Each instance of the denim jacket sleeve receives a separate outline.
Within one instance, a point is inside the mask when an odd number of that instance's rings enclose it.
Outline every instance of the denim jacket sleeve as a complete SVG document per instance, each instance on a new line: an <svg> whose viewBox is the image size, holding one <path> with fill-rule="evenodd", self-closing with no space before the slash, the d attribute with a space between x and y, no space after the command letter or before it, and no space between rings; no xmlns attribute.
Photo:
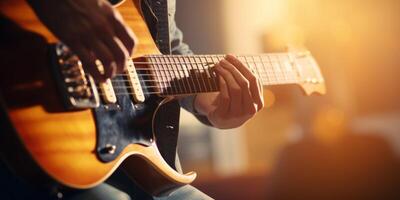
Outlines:
<svg viewBox="0 0 400 200"><path fill-rule="evenodd" d="M193 52L192 52L187 44L183 42L183 36L182 32L176 25L175 18L176 0L169 0L168 2L169 32L170 36L171 52L172 54L187 55L193 54ZM190 112L201 122L206 125L212 126L211 125L211 124L207 118L207 117L196 112L194 105L195 95L190 95L179 100L180 105L186 110Z"/></svg>

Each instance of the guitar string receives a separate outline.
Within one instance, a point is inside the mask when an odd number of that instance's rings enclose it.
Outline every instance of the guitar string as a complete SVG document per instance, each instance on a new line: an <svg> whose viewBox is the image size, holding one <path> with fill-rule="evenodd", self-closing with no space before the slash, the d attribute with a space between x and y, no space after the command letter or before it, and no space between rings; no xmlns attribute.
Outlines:
<svg viewBox="0 0 400 200"><path fill-rule="evenodd" d="M167 87L163 86L162 87L158 86L147 86L143 87L142 85L142 89L159 89L166 92L153 92L143 91L143 94L164 94L168 95L168 89L170 89L174 86L171 85ZM194 93L203 92L212 92L216 91L214 89L208 90L209 89L203 90L200 88L196 88L192 91L191 89L189 92L184 91L180 92L176 92L174 93L176 94ZM299 82L297 81L289 81L285 82L281 81L278 81L274 82L269 82L269 85L289 84L295 84ZM115 96L116 95L120 95L124 94L129 95L133 95L137 93L133 92L118 92L114 91ZM129 86L121 87L112 87L116 90L125 89L129 89L133 90L136 88L134 87ZM99 93L99 94L104 95L106 95L105 94L101 92L101 89L97 89ZM173 93L175 92L172 92L169 93Z"/></svg>
<svg viewBox="0 0 400 200"><path fill-rule="evenodd" d="M191 65L195 64L212 65L216 62L182 62L178 63L174 62L175 63L169 62L131 62L137 64L167 64L172 65L191 64ZM135 68L136 71L167 71L171 72L175 75L176 70L168 69L161 69L141 68ZM259 72L260 78L262 82L266 82L270 84L285 83L282 81L271 81L269 77L269 79L263 79L270 75L267 73L260 73L264 76L262 78ZM163 86L141 86L145 89L154 88L163 90L174 87L171 85L167 85L167 87ZM168 78L175 78L177 77L160 76L153 73L140 73L140 75L145 76L153 76L159 78L165 78L168 80ZM172 81L166 81L162 81L158 80L139 80L143 82L170 83ZM113 86L113 88L118 89L122 88L127 89L132 89L135 87L127 86L121 87L117 87ZM123 82L129 82L129 80L110 80L114 83ZM142 92L145 94L161 94L166 92ZM295 83L298 81L294 79L288 79L286 83ZM264 67L265 62L247 62L246 60L245 64L254 63L254 64L258 63L263 64ZM126 74L117 74L116 76L123 77L127 77L131 75ZM116 95L127 94L136 94L134 93L115 93ZM202 69L198 68L197 71L204 71L207 69ZM101 93L99 89L99 95L106 95ZM184 78L180 77L180 79L189 78L185 76ZM197 90L202 88L193 87ZM272 64L271 61L266 63ZM207 70L212 69L210 66ZM197 80L202 79L196 77ZM186 71L184 70L177 70L180 71ZM189 77L192 79L195 77Z"/></svg>
<svg viewBox="0 0 400 200"><path fill-rule="evenodd" d="M144 94L168 94L168 89L172 89L174 87L172 86L167 86L169 87L162 86L164 87L156 86L147 86L143 87L142 85L142 89L159 89L166 92L151 92L143 91ZM180 94L189 93L208 92L213 92L217 90L211 89L206 89L204 90L200 88L195 88L195 90L191 90L188 92L184 91L174 92L169 92L171 93ZM287 82L270 82L269 85L290 84L294 84L299 82L293 81L289 81ZM129 86L123 87L112 87L116 90L126 89L130 89L134 90L136 88L134 87ZM137 94L134 92L118 92L114 91L115 96L116 95L125 94ZM96 89L100 92L98 93L103 95L105 94L101 92L100 93L101 89Z"/></svg>
<svg viewBox="0 0 400 200"><path fill-rule="evenodd" d="M177 77L180 79L172 78L174 77L162 76L157 76L156 74L155 78L156 77L163 80L139 80L139 82L149 82L156 83L169 84L175 81L176 80L189 79L194 79L199 80L204 78L198 77ZM300 80L293 78L295 77L283 79L276 79L274 80L268 77L267 73L261 73L265 76L258 77L262 83L274 84L279 83L298 83L299 81ZM125 80L111 79L112 84L113 83L129 83L132 81L128 80ZM134 87L129 86L125 86L121 87L117 86L113 86L113 88L126 88L131 89ZM164 86L158 86L158 88L162 89L166 87L175 87L171 85L166 85ZM125 77L130 75L120 74L119 73L118 77ZM153 86L142 86L142 88L155 87ZM155 76L152 74L147 74L150 75ZM97 86L100 83L96 83ZM212 78L217 78L215 77L209 77Z"/></svg>

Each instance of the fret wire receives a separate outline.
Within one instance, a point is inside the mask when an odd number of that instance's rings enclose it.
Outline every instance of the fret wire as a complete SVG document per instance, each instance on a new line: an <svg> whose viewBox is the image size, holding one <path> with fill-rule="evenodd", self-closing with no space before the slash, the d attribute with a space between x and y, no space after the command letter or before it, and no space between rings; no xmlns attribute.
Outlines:
<svg viewBox="0 0 400 200"><path fill-rule="evenodd" d="M265 59L264 55L262 58L261 56L261 66L262 64L261 72L262 70L265 75L266 73L267 81L266 83L269 84L267 83L272 83L272 78L270 74L268 73L267 68L265 65L265 62L264 63L263 58L265 61Z"/></svg>
<svg viewBox="0 0 400 200"><path fill-rule="evenodd" d="M247 64L247 65L250 70L251 71L252 71L252 67L250 62L248 61L248 57L246 56L242 56L242 61Z"/></svg>
<svg viewBox="0 0 400 200"><path fill-rule="evenodd" d="M276 57L273 55L270 56L274 59L273 60L271 63L272 64L272 68L277 78L277 82L280 82L282 80L280 71L279 70L279 65L277 68L277 66L276 62L277 64Z"/></svg>
<svg viewBox="0 0 400 200"><path fill-rule="evenodd" d="M269 61L268 60L265 56L261 56L259 57L261 61L260 64L261 62L261 72L264 76L265 74L266 80L265 78L266 82L265 84L267 84L272 83L272 79L273 79L271 75L269 73L266 68L267 68L265 64L266 63L268 64Z"/></svg>
<svg viewBox="0 0 400 200"><path fill-rule="evenodd" d="M218 87L217 86L215 82L215 79L213 77L212 71L210 71L211 67L210 68L209 64L206 64L205 66L204 64L205 72L206 76L207 74L207 79L210 85L208 86L210 86L210 90L212 91L216 91ZM200 59L205 61L206 63L208 62L207 60L207 56L202 55L201 57L200 55Z"/></svg>
<svg viewBox="0 0 400 200"><path fill-rule="evenodd" d="M298 81L297 75L296 77L297 72L294 67L294 63L293 61L290 53L288 53L286 54L288 62L287 63L289 64L289 68L292 73L292 77L294 81Z"/></svg>
<svg viewBox="0 0 400 200"><path fill-rule="evenodd" d="M167 74L177 70L174 69L153 69L153 71L159 72L161 71L168 72L165 76L162 74L161 73L158 77L170 78L171 77ZM267 62L248 61L247 62L243 61L241 61L248 65L253 64L262 64ZM263 76L267 76L265 75L270 74L271 70L272 69L268 68L269 70L262 72L257 72ZM145 76L151 76L155 75L153 73L149 73L145 74L146 73L141 73L139 72L140 75ZM117 74L116 76L127 76L129 75L123 74ZM143 71L152 71L150 70L140 70ZM180 71L182 71L184 70L176 69ZM267 69L267 66L263 66L266 67ZM277 63L276 61L275 63ZM177 65L179 65L178 63Z"/></svg>
<svg viewBox="0 0 400 200"><path fill-rule="evenodd" d="M186 82L188 83L189 89L189 93L191 93L195 92L195 89L193 87L194 84L193 79L188 78L190 77L190 72L189 72L187 64L182 64L184 65L181 65L183 70L184 70ZM183 61L184 63L186 62L184 58L182 57L184 56L179 56L177 57L180 63L181 62ZM190 83L191 81L193 84L192 86Z"/></svg>
<svg viewBox="0 0 400 200"><path fill-rule="evenodd" d="M255 70L254 72L253 67L254 69L257 68L256 61L255 63L253 59L250 55L250 57L248 56L246 56L244 57L245 61L249 67L251 72L254 74L255 74ZM261 79L261 78L262 77L258 78Z"/></svg>
<svg viewBox="0 0 400 200"><path fill-rule="evenodd" d="M194 76L196 76L197 81L198 85L199 92L202 92L203 90L202 86L202 82L198 76L199 74L198 75L199 71L198 73L197 69L198 71L197 66L196 64L191 64L191 72L192 72ZM187 56L187 58L191 63L195 63L194 56Z"/></svg>
<svg viewBox="0 0 400 200"><path fill-rule="evenodd" d="M114 88L116 92L117 91L121 89L131 89L135 87L130 86L113 86L113 88ZM282 82L271 84L269 85L277 85L284 84L295 83L299 83L296 81L282 81ZM161 88L161 87L153 85L149 85L151 86L142 86L142 89L155 88ZM100 87L98 86L100 85L96 84L97 87ZM211 92L213 91L208 91ZM202 90L201 92L203 92Z"/></svg>
<svg viewBox="0 0 400 200"><path fill-rule="evenodd" d="M195 77L196 77L196 81L194 81L196 85L195 86L197 90L196 91L196 92L200 92L202 91L201 84L197 76L198 74L196 73L196 69L194 65L193 64L193 60L192 62L189 56L183 56L190 62L189 67L190 65L190 71L189 69L190 73L192 73L194 78Z"/></svg>
<svg viewBox="0 0 400 200"><path fill-rule="evenodd" d="M288 80L289 80L289 75L285 67L284 62L282 55L279 55L279 64L281 68L281 70L285 79Z"/></svg>
<svg viewBox="0 0 400 200"><path fill-rule="evenodd" d="M171 56L168 56L168 60L172 63L174 63L170 66L173 66L174 70L176 70L177 76L178 76L181 81L183 77L181 75L181 71L178 67L178 66L174 60L175 59ZM183 82L179 81L178 81L179 91L179 93L186 93L185 83L184 85Z"/></svg>
<svg viewBox="0 0 400 200"><path fill-rule="evenodd" d="M214 87L213 89L216 91L217 91L219 87L218 84L218 80L215 79L217 78L213 75L215 75L212 69L212 67L208 66L208 69L207 70L210 77L212 81L210 82L212 82ZM206 61L206 62L211 63L213 63L214 66L216 64L212 59L210 56L204 56L204 57Z"/></svg>
<svg viewBox="0 0 400 200"><path fill-rule="evenodd" d="M277 57L277 66L279 69L279 71L281 75L281 80L286 80L286 75L284 69L283 71L283 66L281 64L281 59L279 54Z"/></svg>
<svg viewBox="0 0 400 200"><path fill-rule="evenodd" d="M166 79L167 77L167 79L170 83L168 89L167 87L167 91L169 88L170 92L171 93L177 93L176 89L177 87L176 88L176 83L177 82L173 81L173 75L172 70L169 70ZM162 65L164 69L170 69L168 65L166 64L164 65ZM163 61L165 62L165 58L167 57L164 56L159 58Z"/></svg>
<svg viewBox="0 0 400 200"><path fill-rule="evenodd" d="M129 82L129 80L115 80L111 79L112 82ZM167 80L167 77L161 75L161 76L158 77L158 79L162 78L160 79L164 78L165 81L166 79L166 82L170 82L170 80ZM153 74L139 74L142 76L153 76ZM266 74L261 72L261 77L263 78L267 77ZM126 75L118 75L118 77L123 77ZM153 81L151 80L141 80L145 82L148 81ZM197 79L196 78L197 77L192 77L193 79ZM197 78L198 79L199 79L201 78Z"/></svg>
<svg viewBox="0 0 400 200"><path fill-rule="evenodd" d="M157 64L152 64L151 63L150 68L152 68L154 72L153 75L154 73L154 78L159 79L161 78L159 77L163 78L160 76L161 71L158 71L157 68ZM152 63L154 60L154 58L150 56L146 59L149 59ZM160 87L161 85L162 84L164 83L156 83L159 84Z"/></svg>
<svg viewBox="0 0 400 200"><path fill-rule="evenodd" d="M206 91L212 91L211 82L208 76L206 68L207 68L207 65L201 64L200 66L203 71L202 74L201 74L204 81L205 82L206 82L205 78L206 80L207 78L207 83L205 83L206 89ZM200 55L199 54L198 58L201 63L202 61L202 56Z"/></svg>
<svg viewBox="0 0 400 200"><path fill-rule="evenodd" d="M180 83L184 92L182 93L188 93L190 92L190 88L187 87L189 86L185 83L189 83L186 77L186 74L183 68L182 69L182 64L180 64L176 57L171 57L171 59L178 70L178 73L181 78L185 80L186 81L180 81Z"/></svg>
<svg viewBox="0 0 400 200"><path fill-rule="evenodd" d="M270 70L272 70L271 73L274 77L276 79L271 82L273 83L278 82L278 78L275 72L272 60L270 55L267 55L268 59L269 59L269 63L271 67Z"/></svg>
<svg viewBox="0 0 400 200"><path fill-rule="evenodd" d="M183 72L185 75L185 79L189 88L189 93L192 93L194 90L193 85L190 83L193 83L193 80L189 79L190 74L187 64L186 60L182 57L184 56L179 56L175 57L177 58L179 63L185 63L181 65L182 70L183 68Z"/></svg>
<svg viewBox="0 0 400 200"><path fill-rule="evenodd" d="M210 55L210 59L216 64L220 61L219 60L216 56L217 55ZM217 80L218 82L220 81L218 80Z"/></svg>
<svg viewBox="0 0 400 200"><path fill-rule="evenodd" d="M159 61L160 61L163 62L163 63L162 65L161 63L161 68L165 70L162 71L162 74L164 74L164 77L163 77L166 81L166 87L161 91L165 91L166 94L173 94L174 92L172 88L174 88L170 80L170 75L168 74L171 74L170 70L166 70L164 66L164 63L161 58L164 58L164 56L159 56L158 62Z"/></svg>
<svg viewBox="0 0 400 200"><path fill-rule="evenodd" d="M163 89L164 88L168 88L168 85L166 81L164 81L165 79L164 72L165 74L164 69L163 71L159 71L160 76L163 81L160 83L162 83L161 86L163 87L159 87ZM152 58L158 62L157 57L155 56ZM157 69L161 69L160 68L159 64L154 65L157 66ZM164 92L164 90L159 91L162 92ZM168 94L168 91L165 92Z"/></svg>
<svg viewBox="0 0 400 200"><path fill-rule="evenodd" d="M200 74L205 73L205 70L210 70L209 64L218 62L219 60L223 58L223 55L214 55L209 58L214 62L209 62L207 56L201 56L191 58L187 56L179 56L163 57L159 56L147 57L152 61L147 63L153 63L152 68L146 69L137 68L138 71L155 71L155 73L138 73L142 76L149 76L151 75L158 80L141 80L141 82L154 82L159 83L152 86L143 86L143 89L154 88L160 88L165 89L165 92L144 92L147 94L163 94L170 95L171 93L188 93L185 87L184 92L181 90L186 86L182 82L176 81L175 83L174 78L181 79L180 73L177 74L178 70L184 74L187 73L189 77L185 77L189 87L193 86L196 93L198 89L202 93L201 81L203 82L204 88L207 92L208 89L204 79ZM286 66L285 55L291 60L288 54L271 54L266 56L270 62L265 62L259 55L258 58L262 61L256 60L255 56L243 57L247 65L253 73L258 75L260 80L263 84L276 85L290 83L298 83L299 81L294 74L296 72L300 74L293 64L289 63L292 69ZM180 58L184 60L183 64L188 62L190 66L185 66L187 71L178 69L178 65L182 66L182 62L178 63L175 58ZM318 77L318 72L314 70L307 75L315 75L312 77ZM190 72L197 69L197 73L193 73L193 76L190 76ZM311 60L307 60L308 66L312 66ZM111 82L124 82L124 80L115 80ZM213 82L217 85L214 78L210 76ZM130 88L128 87L113 87L117 89L122 88ZM118 76L124 77L128 75L119 74ZM196 81L198 84L199 88L196 88ZM193 85L190 84L189 79L190 78ZM212 85L210 80L207 81ZM202 61L202 57L206 58ZM270 66L265 66L266 63ZM193 93L191 90L189 93Z"/></svg>
<svg viewBox="0 0 400 200"><path fill-rule="evenodd" d="M271 69L270 67L265 67L265 63L262 59L259 63L253 55L251 62L247 57L246 63L251 69L253 64L254 64L261 81L268 83L269 82L275 84L275 83L291 81L296 83L296 80L288 74L286 68L282 69L282 59L275 60L278 55L284 56L282 54L278 54L273 57L270 55L267 56L269 60L278 61L276 64L270 62ZM168 78L168 74L172 74L172 70L176 71L178 63L177 65L176 60L172 59L172 63L170 58L168 63L166 60L159 59L155 59L156 56L150 57L152 61L147 63L158 63L153 66L154 69L142 69L138 68L137 70L148 71L156 71L156 74L152 73L155 77L163 81L159 81L160 85L178 90L179 90L180 85L174 82L172 82L173 86L167 84L171 82ZM206 59L206 62L202 62L202 59L193 61L189 59L189 62L185 63L191 63L192 67L195 63L200 66L200 64L208 66L211 63ZM200 82L203 81L205 84L204 79L200 80L198 75L190 77L190 78L193 83L197 82L201 88ZM224 56L222 55L211 57L211 61L214 58L218 60ZM165 66L169 63L174 69L170 69L167 65L167 69ZM259 68L257 64L263 64L263 68ZM273 77L271 75L275 76L275 80L267 80ZM281 74L277 69L278 66L281 70ZM172 56L172 58L177 58L176 56ZM147 75L142 73L141 75L145 76ZM161 56L157 56L157 58L161 58ZM189 88L192 84L188 84ZM162 64L162 69L161 66L157 64ZM316 75L315 71L312 73ZM181 85L185 87L185 84ZM196 92L197 88L194 88ZM289 54L284 54L287 56ZM210 62L215 64L215 62ZM201 72L201 69L198 71ZM196 77L196 80L193 78ZM215 82L215 79L212 80ZM196 86L195 84L192 86ZM264 71L264 73L261 72Z"/></svg>
<svg viewBox="0 0 400 200"><path fill-rule="evenodd" d="M214 91L212 89L212 88L210 79L207 72L208 67L206 63L206 65L202 64L200 64L199 67L201 70L202 71L201 76L205 85L206 92ZM201 56L197 56L197 60L201 62L202 61L202 57Z"/></svg>
<svg viewBox="0 0 400 200"><path fill-rule="evenodd" d="M164 79L164 73L163 75L164 70L161 69L160 66L161 63L158 61L156 56L151 56L152 60L154 60L156 64L154 64L155 68L157 72L157 79L161 79L163 81L158 81L159 85L159 88L163 88L166 87L164 88L168 87L165 85L167 84ZM162 92L161 90L158 92Z"/></svg>
<svg viewBox="0 0 400 200"><path fill-rule="evenodd" d="M117 90L120 89L130 89L135 87L128 85L124 85L126 86L113 86L113 88ZM269 85L283 84L294 83L298 83L298 81L288 80L284 81L277 83L273 83ZM155 85L151 85L149 86L145 85L141 87L144 89L149 88L162 88L162 87ZM99 87L99 85L100 84L96 83L96 86Z"/></svg>
<svg viewBox="0 0 400 200"><path fill-rule="evenodd" d="M157 70L157 68L156 64L151 64L150 67L151 68L153 69L154 78L159 80L161 76L160 75L161 72ZM151 57L146 58L152 61L155 60ZM164 83L155 83L158 84L160 86L162 86L160 85Z"/></svg>
<svg viewBox="0 0 400 200"><path fill-rule="evenodd" d="M153 80L141 80L141 81L146 83L147 82L153 82L164 83L168 83L171 81L167 81ZM123 81L114 81L116 80L110 82L115 83L123 83L123 82L127 83L131 82L129 80ZM165 86L160 86L160 88L161 88Z"/></svg>
<svg viewBox="0 0 400 200"><path fill-rule="evenodd" d="M204 69L203 65L195 64L195 65L199 71L198 72L203 84L204 88L203 92L204 90L204 92L208 92L209 90L207 86L206 82L204 78L204 72L203 74L202 69ZM193 58L195 62L199 61L199 57L198 56L194 56ZM200 61L201 63L201 60Z"/></svg>
<svg viewBox="0 0 400 200"><path fill-rule="evenodd" d="M200 88L200 91L203 92L207 92L207 90L205 82L202 76L201 71L198 65L198 64L194 64L194 72L196 72L196 70L198 70L197 73L195 73L197 77L199 78L198 80ZM197 62L196 60L196 56L194 55L195 56L191 56L191 58L195 63Z"/></svg>
<svg viewBox="0 0 400 200"><path fill-rule="evenodd" d="M288 67L287 62L288 64L287 58L286 60L285 55L282 55L280 56L281 60L281 64L288 80L294 79L293 78L292 73Z"/></svg>
<svg viewBox="0 0 400 200"><path fill-rule="evenodd" d="M284 80L287 80L287 76L285 71L283 67L280 55L278 57L278 66L280 69L282 76Z"/></svg>
<svg viewBox="0 0 400 200"><path fill-rule="evenodd" d="M190 64L189 65L190 68L189 73L194 75L190 78L195 77L194 83L195 85L194 84L196 91L196 93L202 91L201 86L201 84L197 76L196 70L194 66L192 61L191 61L189 56L184 56L185 59L189 61Z"/></svg>
<svg viewBox="0 0 400 200"><path fill-rule="evenodd" d="M172 70L167 66L169 65L164 64L163 67L163 69L170 69L168 70L164 71L164 72L166 75L166 77L165 77L168 82L166 90L169 94L175 94L176 92L176 88L177 88L175 84L177 84L173 81L173 75ZM160 56L161 60L163 60L165 63L165 56ZM167 73L166 71L167 71L169 72Z"/></svg>
<svg viewBox="0 0 400 200"><path fill-rule="evenodd" d="M179 59L177 62L176 58L177 60L178 58L174 56L169 56L170 59L173 64L176 68L180 78L184 80L185 80L186 75L184 69L182 67L183 64L179 63ZM182 81L178 83L182 85L181 90L183 87L184 93L188 93L188 91L185 84L184 85L184 81ZM186 82L188 83L188 81L186 78ZM190 87L189 90L190 92Z"/></svg>
<svg viewBox="0 0 400 200"><path fill-rule="evenodd" d="M258 74L260 78L259 78L263 85L264 83L262 82L266 81L263 79L268 78L268 75L264 73L260 73L260 70L262 70L262 61L256 61L254 57L255 56L250 56L252 57L246 58L246 60L249 66L251 64L249 63L254 63L254 67L256 71L254 72L253 70L253 73L257 73ZM260 59L259 57L258 59Z"/></svg>
<svg viewBox="0 0 400 200"><path fill-rule="evenodd" d="M252 57L252 61L255 62L255 71L258 75L260 78L259 79L262 85L264 85L264 84L263 80L259 71L259 68L255 59L253 55ZM259 57L256 58L261 59Z"/></svg>
<svg viewBox="0 0 400 200"><path fill-rule="evenodd" d="M286 54L288 58L290 65L291 69L293 72L293 76L295 81L299 81L299 74L295 67L295 64L293 60L292 55L293 54L289 53L287 54Z"/></svg>

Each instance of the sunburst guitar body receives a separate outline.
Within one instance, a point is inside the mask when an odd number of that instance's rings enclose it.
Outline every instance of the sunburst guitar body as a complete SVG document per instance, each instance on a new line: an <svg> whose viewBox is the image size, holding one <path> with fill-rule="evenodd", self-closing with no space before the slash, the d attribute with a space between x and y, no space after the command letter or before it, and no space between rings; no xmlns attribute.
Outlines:
<svg viewBox="0 0 400 200"><path fill-rule="evenodd" d="M102 97L101 90L94 91L95 84L89 76L81 74L77 77L86 80L84 93L72 84L63 82L70 75L63 71L63 62L69 62L78 65L77 60L61 45L48 45L58 41L36 17L25 1L1 1L2 24L1 37L1 91L7 116L3 116L2 123L9 120L14 130L7 131L2 126L1 140L4 157L21 173L32 180L46 183L40 172L45 172L50 179L69 187L82 189L96 186L105 180L122 164L126 172L145 190L154 195L161 195L193 181L197 175L193 172L181 174L174 170L163 158L157 148L157 134L177 134L177 125L179 118L179 108L174 101L151 94L142 93L137 102L131 95L118 94L113 97L118 101L112 104ZM145 54L160 54L150 34L137 6L141 2L126 1L117 7L140 41L133 57L139 57ZM40 167L36 172L28 165L30 159ZM71 70L79 70L81 66L72 66ZM128 88L121 93L131 93L132 89ZM122 84L124 80L116 78L117 84ZM169 111L173 116L166 118ZM156 133L165 129L166 133ZM129 77L138 80L138 76ZM158 116L161 109L164 114ZM74 93L68 93L69 88ZM176 130L169 130L174 126Z"/></svg>

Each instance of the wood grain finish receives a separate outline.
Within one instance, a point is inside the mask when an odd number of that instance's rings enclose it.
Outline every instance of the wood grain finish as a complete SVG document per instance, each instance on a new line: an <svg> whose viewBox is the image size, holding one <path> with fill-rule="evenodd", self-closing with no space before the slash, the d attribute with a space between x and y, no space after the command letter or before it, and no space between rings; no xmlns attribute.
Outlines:
<svg viewBox="0 0 400 200"><path fill-rule="evenodd" d="M41 168L53 178L64 185L76 188L88 188L103 182L127 157L130 175L138 180L148 180L141 186L154 194L159 194L175 187L190 183L195 179L196 174L192 172L185 175L180 174L173 170L162 158L155 144L148 147L137 144L128 145L116 160L108 163L99 162L94 151L96 144L96 129L91 111L87 110L67 113L49 112L47 108L52 104L57 107L57 97L54 88L49 85L48 75L42 67L43 74L35 78L28 79L23 83L16 83L11 80L5 82L9 85L1 87L5 92L9 116L22 142L32 157ZM24 1L9 0L0 2L0 7L3 14L25 29L38 33L46 38L47 42L53 42L58 41L40 22ZM133 30L140 42L136 45L135 58L144 54L160 54L139 12L131 1L127 1L118 7L126 22ZM18 94L36 92L41 90L41 94L36 94L36 100L24 106L14 105L16 101L23 101ZM34 89L30 87L20 87L24 85L32 86L35 82L39 82Z"/></svg>

